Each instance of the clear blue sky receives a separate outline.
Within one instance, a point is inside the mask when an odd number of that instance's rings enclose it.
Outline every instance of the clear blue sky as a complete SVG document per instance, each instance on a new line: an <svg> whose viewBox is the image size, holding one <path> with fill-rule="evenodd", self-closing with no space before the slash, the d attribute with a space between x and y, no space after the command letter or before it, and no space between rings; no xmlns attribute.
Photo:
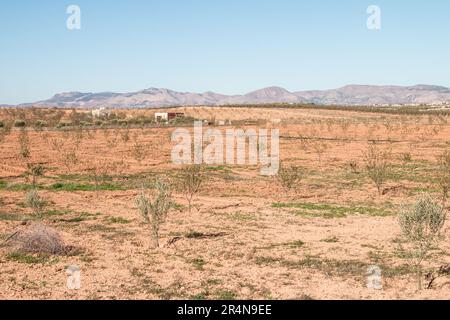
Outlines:
<svg viewBox="0 0 450 320"><path fill-rule="evenodd" d="M58 92L77 91L88 92L111 91L124 92L135 91L150 87L162 87L180 91L242 93L272 85L282 86L291 91L310 89L328 89L350 84L385 84L408 85L423 83L450 86L450 1L438 0L425 1L389 0L309 0L102 0L2 0L0 4L0 104L29 102L48 98ZM82 30L69 32L66 27L66 8L72 4L80 5L82 13ZM382 30L370 31L366 28L367 7L372 4L380 5L382 12Z"/></svg>

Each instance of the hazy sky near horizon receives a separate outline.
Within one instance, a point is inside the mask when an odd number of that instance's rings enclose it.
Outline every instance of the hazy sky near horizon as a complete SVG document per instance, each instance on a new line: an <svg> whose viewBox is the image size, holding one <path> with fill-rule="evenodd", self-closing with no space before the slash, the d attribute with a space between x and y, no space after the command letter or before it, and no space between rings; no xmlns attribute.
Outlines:
<svg viewBox="0 0 450 320"><path fill-rule="evenodd" d="M436 0L427 1L387 0L318 0L314 1L288 0L79 0L2 0L0 6L0 104L15 104L46 99L57 93L70 91L93 92L130 92L152 87L161 87L175 90L200 92L213 91L228 94L239 94L274 85L283 87L291 91L334 88L349 84L403 85L426 84L450 86L450 1ZM66 26L67 15L66 10L69 5L78 5L81 9L81 30L68 30ZM368 16L366 10L369 5L378 5L381 9L381 31L368 30L366 23Z"/></svg>

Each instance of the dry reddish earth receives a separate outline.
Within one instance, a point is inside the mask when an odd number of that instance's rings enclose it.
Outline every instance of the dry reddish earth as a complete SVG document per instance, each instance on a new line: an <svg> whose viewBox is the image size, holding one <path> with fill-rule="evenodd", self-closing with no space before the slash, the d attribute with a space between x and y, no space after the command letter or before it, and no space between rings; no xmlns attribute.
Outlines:
<svg viewBox="0 0 450 320"><path fill-rule="evenodd" d="M179 206L171 212L161 231L161 249L151 249L150 228L142 222L133 202L142 186L158 175L172 176L180 169L170 161L172 128L129 129L129 140L124 139L125 129L70 131L28 131L31 159L21 159L19 147L20 131L14 130L0 143L0 179L3 183L0 193L0 240L12 234L31 213L23 204L26 193L17 186L29 185L24 174L28 163L44 163L49 169L38 183L46 187L40 192L49 204L46 210L58 211L61 215L45 216L44 223L60 231L66 243L82 249L76 256L53 256L36 263L12 261L8 247L0 248L0 299L174 299L178 298L307 299L450 299L450 279L440 279L433 290L417 291L414 276L401 249L400 234L396 216L402 204L412 202L422 192L437 193L434 175L437 156L450 147L450 125L442 119L425 116L403 116L337 111L205 108L183 109L199 118L211 117L235 120L246 118L268 119L267 128L280 128L281 137L281 157L284 162L301 165L306 173L296 193L285 195L275 178L258 176L258 167L230 166L211 168L207 184L195 202L196 208L189 214L182 194L174 195ZM386 193L379 197L375 187L365 175L363 154L370 140L378 140L384 148L392 150L392 161L395 172L385 186ZM58 182L93 186L92 172L88 169L95 169L111 178L110 184L122 186L124 190L59 191L48 187ZM366 267L377 264L384 270L383 290L366 289ZM444 226L445 240L427 268L450 263L449 223ZM76 292L66 289L66 267L77 264L82 269L82 288ZM218 237L197 239L185 237L168 246L169 240L191 232L210 234L221 233ZM298 208L275 207L273 203L300 203ZM357 172L351 172L349 165L351 161L357 163ZM310 209L325 204L332 209ZM142 160L136 159L136 150L142 151ZM282 124L272 124L271 119L281 119ZM411 154L411 161L405 161L403 154ZM333 215L344 210L344 217Z"/></svg>

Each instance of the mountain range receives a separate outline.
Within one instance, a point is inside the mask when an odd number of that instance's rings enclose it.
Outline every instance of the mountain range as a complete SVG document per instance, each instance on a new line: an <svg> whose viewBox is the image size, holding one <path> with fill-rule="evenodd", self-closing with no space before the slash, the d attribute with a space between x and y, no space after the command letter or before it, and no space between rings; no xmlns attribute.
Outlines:
<svg viewBox="0 0 450 320"><path fill-rule="evenodd" d="M360 85L349 85L341 88L329 90L319 90L291 92L279 87L270 87L251 92L243 95L226 95L212 92L198 93L172 91L168 89L153 88L131 93L116 93L112 92L92 93L71 92L58 94L47 100L19 105L21 107L34 107L89 108L107 107L112 108L155 108L173 106L218 105L243 104L294 103L303 103L323 105L391 105L445 104L450 103L450 88L439 86L426 85L406 86L382 86Z"/></svg>

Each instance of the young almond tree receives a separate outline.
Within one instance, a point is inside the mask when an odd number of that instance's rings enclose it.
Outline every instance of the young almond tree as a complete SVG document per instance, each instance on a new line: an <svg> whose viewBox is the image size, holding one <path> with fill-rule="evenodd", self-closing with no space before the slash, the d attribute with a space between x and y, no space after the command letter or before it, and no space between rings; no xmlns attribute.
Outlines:
<svg viewBox="0 0 450 320"><path fill-rule="evenodd" d="M46 204L46 202L40 195L36 189L33 189L26 194L25 203L26 206L32 209L33 215L38 218L42 218L42 212Z"/></svg>
<svg viewBox="0 0 450 320"><path fill-rule="evenodd" d="M450 151L445 151L439 158L439 164L438 168L437 181L441 192L442 202L442 203L445 208L445 205L449 196L450 188Z"/></svg>
<svg viewBox="0 0 450 320"><path fill-rule="evenodd" d="M183 168L180 173L179 177L178 186L179 191L183 193L187 201L188 201L189 213L191 213L193 201L196 195L200 192L206 178L205 170L203 165L190 165Z"/></svg>
<svg viewBox="0 0 450 320"><path fill-rule="evenodd" d="M399 222L403 236L407 240L411 247L411 255L414 259L414 263L417 273L418 289L422 290L422 263L429 258L429 253L432 248L438 244L441 239L441 230L445 223L446 215L442 207L438 202L433 200L430 196L424 195L417 201L415 205L409 208L404 208L401 212L399 218Z"/></svg>
<svg viewBox="0 0 450 320"><path fill-rule="evenodd" d="M159 248L159 231L160 227L165 220L169 211L172 206L172 192L170 184L162 179L158 179L154 185L154 190L152 196L148 197L144 190L136 199L135 203L143 218L145 223L150 225L151 227L153 243L155 248Z"/></svg>
<svg viewBox="0 0 450 320"><path fill-rule="evenodd" d="M389 175L390 163L389 164L390 155L390 151L383 150L374 143L369 145L367 150L364 155L365 164L367 173L369 177L374 183L377 188L379 196L382 194L382 188L387 179Z"/></svg>
<svg viewBox="0 0 450 320"><path fill-rule="evenodd" d="M281 162L277 177L280 184L286 193L287 193L291 190L298 188L298 185L304 176L303 169L300 167L293 165L288 166Z"/></svg>

